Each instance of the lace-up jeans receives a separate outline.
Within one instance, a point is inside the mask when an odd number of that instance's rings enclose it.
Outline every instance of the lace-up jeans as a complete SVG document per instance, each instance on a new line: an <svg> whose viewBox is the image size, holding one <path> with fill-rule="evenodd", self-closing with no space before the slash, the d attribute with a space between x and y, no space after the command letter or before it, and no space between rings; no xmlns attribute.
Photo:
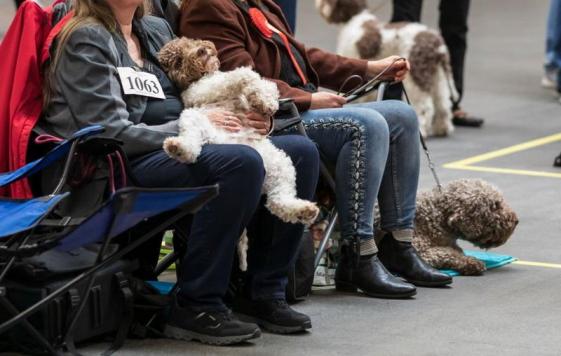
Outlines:
<svg viewBox="0 0 561 356"><path fill-rule="evenodd" d="M361 254L377 252L374 242L374 206L377 198L379 203L381 218L380 225L382 230L392 232L396 240L411 241L414 223L416 196L419 174L419 130L417 118L413 108L401 101L388 100L384 101L347 105L343 108L312 110L303 113L302 118L309 136L317 144L327 164L335 167L336 185L336 199L343 239L352 239L358 236L361 240Z"/></svg>

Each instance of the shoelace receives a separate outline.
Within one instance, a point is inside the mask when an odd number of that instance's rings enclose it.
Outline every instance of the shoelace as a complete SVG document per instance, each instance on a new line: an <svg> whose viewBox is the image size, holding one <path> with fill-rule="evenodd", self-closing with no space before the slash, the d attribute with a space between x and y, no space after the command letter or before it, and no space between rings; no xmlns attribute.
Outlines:
<svg viewBox="0 0 561 356"><path fill-rule="evenodd" d="M289 307L288 302L287 304L286 300L280 299L278 300L274 300L273 303L277 306L284 309L288 309Z"/></svg>

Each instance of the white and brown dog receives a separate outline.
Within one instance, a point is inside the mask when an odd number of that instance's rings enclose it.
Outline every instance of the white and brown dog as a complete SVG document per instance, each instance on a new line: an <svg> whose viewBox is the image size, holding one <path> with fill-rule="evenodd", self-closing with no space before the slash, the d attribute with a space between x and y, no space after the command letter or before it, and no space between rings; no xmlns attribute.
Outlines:
<svg viewBox="0 0 561 356"><path fill-rule="evenodd" d="M248 145L255 149L262 157L266 173L262 190L267 195L265 206L275 215L285 222L311 224L318 214L319 210L315 203L296 197L296 172L291 160L283 151L275 147L272 142L249 126L245 126L238 132L232 133L213 125L207 115L208 110L219 108L233 112L244 124L246 112L257 112L267 117L273 115L278 109L279 92L275 84L260 77L256 72L246 67L227 72L218 71L220 64L214 44L208 41L195 40L182 37L171 41L160 50L158 57L160 63L170 78L183 91L182 96L186 108L182 113L179 120L179 135L165 140L164 149L170 157L182 162L191 163L196 161L204 145L212 143L222 144L231 143ZM242 245L247 243L242 237Z"/></svg>
<svg viewBox="0 0 561 356"><path fill-rule="evenodd" d="M345 56L370 60L383 58L392 55L398 55L409 59L411 66L411 72L404 82L412 104L418 116L421 131L424 136L445 136L453 132L452 117L452 101L459 96L454 85L449 62L449 56L447 48L441 36L435 31L420 23L382 23L367 7L367 0L316 0L316 6L323 17L330 23L343 25L339 36L337 53ZM362 100L373 100L367 97Z"/></svg>

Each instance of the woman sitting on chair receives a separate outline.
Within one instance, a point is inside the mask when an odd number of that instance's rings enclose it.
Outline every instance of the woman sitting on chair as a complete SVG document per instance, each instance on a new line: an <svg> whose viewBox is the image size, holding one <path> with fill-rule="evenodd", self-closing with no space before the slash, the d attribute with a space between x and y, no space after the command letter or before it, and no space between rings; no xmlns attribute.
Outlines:
<svg viewBox="0 0 561 356"><path fill-rule="evenodd" d="M266 214L259 214L259 221L252 221L255 211L259 209L264 172L263 163L258 153L250 147L241 145L206 145L195 164L186 165L168 157L162 149L164 138L177 135L177 121L183 107L177 90L162 70L156 58L157 51L175 36L163 20L143 15L143 0L75 0L74 17L67 23L57 38L53 60L48 71L47 105L45 119L51 130L63 137L67 137L77 130L89 125L98 124L106 127L105 135L122 141L137 182L144 187L186 187L219 184L220 194L194 215L188 236L186 253L182 258L178 275L178 291L174 299L166 334L171 337L223 345L251 339L261 335L257 324L238 321L222 302L227 290L237 242L243 230L247 227L250 235L259 236L259 242L251 245L249 255L251 283L248 288L253 300L247 303L248 307L261 313L271 326L282 332L300 331L311 327L310 318L290 308L285 301L288 268L296 253L304 226L284 223ZM297 171L298 197L312 199L317 181L319 161L316 146L304 136L290 135L270 139L292 158ZM239 130L241 122L232 113L217 110L209 114L214 125L233 131ZM138 77L164 92L162 98L152 98L154 91L138 89L130 95L128 88ZM250 112L248 118L254 128L264 133L269 131L269 119ZM156 243L155 256L160 252Z"/></svg>
<svg viewBox="0 0 561 356"><path fill-rule="evenodd" d="M335 167L337 207L344 241L343 254L336 272L335 281L338 289L346 291L360 290L371 297L406 298L416 294L415 286L442 286L451 283L451 278L433 269L420 259L411 244L419 170L419 132L417 119L413 109L399 100L347 105L345 97L317 90L320 85L336 91L349 76L357 74L364 79L375 77L399 57L394 56L378 61L368 61L346 58L315 49L309 49L294 39L279 7L271 0L184 0L181 8L180 31L182 35L212 41L217 47L222 70L230 70L242 66L252 67L263 76L277 83L282 97L294 99L301 112L307 132L331 165ZM400 81L408 74L409 65L405 60L394 63L381 79ZM378 246L374 240L373 213L377 197L381 213L381 228L386 232ZM392 275L388 270L405 278L411 285Z"/></svg>

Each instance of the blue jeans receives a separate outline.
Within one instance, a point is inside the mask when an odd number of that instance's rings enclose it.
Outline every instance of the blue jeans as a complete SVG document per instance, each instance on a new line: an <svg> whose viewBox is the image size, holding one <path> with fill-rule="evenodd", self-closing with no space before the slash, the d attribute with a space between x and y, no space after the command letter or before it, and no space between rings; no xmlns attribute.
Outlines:
<svg viewBox="0 0 561 356"><path fill-rule="evenodd" d="M403 102L394 100L347 105L343 108L311 110L301 114L309 136L317 144L322 155L335 168L336 184L336 198L343 238L351 239L358 236L362 240L370 239L374 237L373 216L375 202L378 197L381 216L381 228L386 231L412 230L414 225L416 196L419 173L419 129L416 115L412 108Z"/></svg>
<svg viewBox="0 0 561 356"><path fill-rule="evenodd" d="M133 174L140 185L147 187L190 187L219 183L219 195L193 216L185 255L182 259L178 282L179 288L178 297L192 308L202 310L224 310L223 298L227 290L236 247L241 233L251 222L260 205L262 184L265 174L261 157L253 148L241 145L205 145L196 163L187 165L171 159L161 150L135 159L131 163ZM268 234L261 234L261 229L253 227L250 239L257 236L260 241L251 245L248 252L249 274L252 281L252 296L259 299L284 298L288 269L295 256L303 230L301 225L284 223L262 213L258 216L263 219L263 223L273 231ZM311 200L317 183L319 159L317 149L311 141L301 136L288 135L272 138L273 143L288 154L296 167L298 197Z"/></svg>
<svg viewBox="0 0 561 356"><path fill-rule="evenodd" d="M546 70L557 70L561 68L561 0L551 0L547 24L546 45L546 65L545 63ZM557 84L558 82L558 90L561 91L561 71L558 71Z"/></svg>

